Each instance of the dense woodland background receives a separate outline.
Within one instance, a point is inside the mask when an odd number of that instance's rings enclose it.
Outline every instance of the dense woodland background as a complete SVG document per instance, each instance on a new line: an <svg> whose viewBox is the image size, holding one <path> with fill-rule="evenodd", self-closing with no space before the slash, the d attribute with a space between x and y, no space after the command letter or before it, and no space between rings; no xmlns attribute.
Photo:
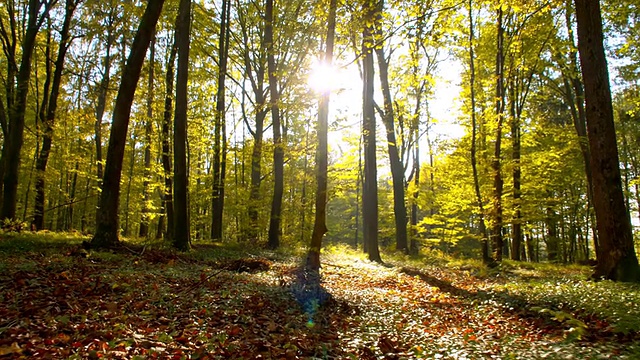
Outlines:
<svg viewBox="0 0 640 360"><path fill-rule="evenodd" d="M3 51L0 57L0 121L2 125L2 216L5 228L95 233L98 222L117 224L121 237L157 238L186 236L185 240L238 241L273 247L308 243L314 227L317 151L321 132L316 128L320 95L307 81L325 56L330 4L326 1L184 1L6 0L0 4L0 37ZM599 243L591 184L590 156L574 4L570 1L432 1L336 2L334 65L342 74L360 74L364 82L352 85L366 97L345 97L350 89L333 89L330 103L326 240L361 247L366 237L368 253L379 245L412 252L427 246L466 257L536 261L578 262L596 258ZM638 73L638 4L632 0L600 2L610 76L622 189L625 215L605 221L634 223L635 247L640 216L640 131ZM440 74L461 69L459 103L435 103ZM455 122L464 129L464 136L442 136L442 122ZM118 209L116 218L99 218L110 195ZM452 107L455 119L434 118L434 107ZM117 104L125 86L136 91L131 105ZM108 158L120 144L122 163L109 169ZM140 58L140 80L131 66L136 51ZM104 184L120 184L116 195L101 190ZM154 32L152 24L153 10L159 17ZM117 118L127 120L115 131Z"/></svg>

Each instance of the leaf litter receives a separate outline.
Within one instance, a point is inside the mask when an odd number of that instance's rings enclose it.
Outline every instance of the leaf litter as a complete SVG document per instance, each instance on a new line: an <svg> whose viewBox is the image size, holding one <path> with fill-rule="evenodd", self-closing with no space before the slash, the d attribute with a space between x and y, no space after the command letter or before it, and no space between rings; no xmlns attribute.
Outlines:
<svg viewBox="0 0 640 360"><path fill-rule="evenodd" d="M32 252L5 256L0 282L0 354L2 358L141 359L404 359L511 359L634 358L627 346L638 338L636 333L621 339L612 334L596 331L606 326L604 320L587 316L580 318L580 312L539 311L536 305L507 292L493 290L489 281L462 271L430 266L415 268L377 264L347 256L325 256L317 289L303 282L309 281L295 261L274 260L259 256L230 258L216 261L161 251L149 251L142 255L94 253L87 257L73 256L67 253L42 256ZM575 338L571 328L583 324L585 333Z"/></svg>

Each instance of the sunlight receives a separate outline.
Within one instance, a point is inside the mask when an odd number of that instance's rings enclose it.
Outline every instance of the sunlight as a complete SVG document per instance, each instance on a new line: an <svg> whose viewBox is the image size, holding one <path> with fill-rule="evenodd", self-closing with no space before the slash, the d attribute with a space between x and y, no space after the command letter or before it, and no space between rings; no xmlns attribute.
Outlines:
<svg viewBox="0 0 640 360"><path fill-rule="evenodd" d="M339 86L339 82L340 76L336 68L318 60L315 60L312 65L310 74L308 78L308 84L312 90L318 93L322 93L334 90Z"/></svg>

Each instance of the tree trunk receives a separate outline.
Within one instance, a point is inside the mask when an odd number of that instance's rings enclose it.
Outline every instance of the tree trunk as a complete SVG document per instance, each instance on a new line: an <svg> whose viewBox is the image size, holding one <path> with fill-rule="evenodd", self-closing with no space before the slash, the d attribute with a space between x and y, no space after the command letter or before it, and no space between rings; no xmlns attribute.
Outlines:
<svg viewBox="0 0 640 360"><path fill-rule="evenodd" d="M223 168L226 161L226 141L221 144L221 139L225 137L226 131L225 100L225 89L230 29L229 19L231 2L230 0L223 0L221 14L218 52L219 64L217 84L215 123L214 155L213 174L212 218L211 229L211 237L213 241L222 240L223 224L224 194L224 184L225 172Z"/></svg>
<svg viewBox="0 0 640 360"><path fill-rule="evenodd" d="M179 10L176 33L176 40L178 52L178 58L176 88L176 100L174 122L174 163L175 167L174 176L174 222L173 243L174 247L182 251L187 251L190 247L190 228L188 212L188 185L186 157L187 153L186 148L187 136L186 127L187 123L188 79L188 72L190 45L190 26L191 0L180 0Z"/></svg>
<svg viewBox="0 0 640 360"><path fill-rule="evenodd" d="M389 82L388 66L388 62L384 55L383 42L383 37L380 30L376 30L379 34L374 38L378 39L375 48L380 73L379 76L383 95L384 109L381 115L386 132L388 151L392 176L392 180L396 234L396 250L402 251L408 254L407 227L407 212L405 200L405 184L404 167L400 159L398 148L398 143L396 138L394 112ZM377 22L381 22L383 6L383 1L381 0L376 11ZM379 25L376 29L380 29Z"/></svg>
<svg viewBox="0 0 640 360"><path fill-rule="evenodd" d="M474 43L475 34L474 29L472 0L469 0L469 37L470 81L472 136L470 154L474 185L474 189L478 208L478 223L481 240L482 259L484 264L491 264L491 258L489 252L489 247L487 230L484 217L484 204L480 188L477 166L477 124L476 109L475 86L475 66Z"/></svg>
<svg viewBox="0 0 640 360"><path fill-rule="evenodd" d="M102 135L102 130L103 118L106 107L106 100L110 84L111 54L111 48L115 40L114 32L115 12L115 7L109 14L107 20L107 37L105 53L103 61L103 75L99 87L98 102L96 108L96 116L94 128L95 134L96 158L97 167L96 170L98 181L102 181L103 175Z"/></svg>
<svg viewBox="0 0 640 360"><path fill-rule="evenodd" d="M579 75L580 70L578 66L577 57L577 51L572 47L569 54L570 58L570 63L569 74L563 74L565 84L565 89L569 103L576 132L579 138L579 142L584 164L588 188L587 191L587 199L589 204L593 204L593 183L590 159L591 158L586 126L586 117L584 103L584 90L582 81ZM565 18L570 45L575 46L573 22L571 20L571 10L572 12L571 0L567 0L566 5ZM592 211L588 211L588 215L592 220L592 226L591 228L595 247L596 257L599 250L597 225ZM572 91L574 96L571 96Z"/></svg>
<svg viewBox="0 0 640 360"><path fill-rule="evenodd" d="M132 103L147 49L163 6L164 0L149 0L132 45L128 60L124 68L121 82L113 111L113 117L101 194L96 219L96 232L91 242L91 247L109 247L114 246L119 242L118 235L118 207L120 192L120 184L123 160Z"/></svg>
<svg viewBox="0 0 640 360"><path fill-rule="evenodd" d="M127 181L125 201L124 209L125 211L125 220L123 230L125 238L130 236L130 229L129 225L131 216L130 205L131 190L135 164L137 138L135 130L132 135L131 142L131 146L129 164L129 172Z"/></svg>
<svg viewBox="0 0 640 360"><path fill-rule="evenodd" d="M494 156L492 160L492 169L494 178L493 199L493 224L491 234L493 250L493 260L497 262L501 262L503 255L503 237L502 233L503 221L502 197L503 187L503 181L501 173L501 150L502 128L504 117L504 47L504 38L503 11L500 6L497 13L497 43L496 66L496 108L495 108L497 124L495 132L495 145Z"/></svg>
<svg viewBox="0 0 640 360"><path fill-rule="evenodd" d="M2 158L0 162L4 165L4 184L0 220L5 219L14 220L16 213L18 182L21 150L24 142L25 113L27 105L27 98L31 73L32 57L35 46L37 34L42 23L42 18L39 18L39 12L43 4L38 0L29 0L28 7L28 20L26 32L23 37L21 61L17 76L15 92L15 103L8 104L8 136L4 138ZM46 3L42 17L46 15L53 3ZM13 92L13 87L8 85L9 90Z"/></svg>
<svg viewBox="0 0 640 360"><path fill-rule="evenodd" d="M364 171L363 205L363 238L367 245L368 256L371 261L381 262L378 244L378 199L376 145L376 128L374 106L374 61L373 57L374 37L374 26L375 14L377 6L373 0L367 0L365 7L367 23L363 31L363 113Z"/></svg>
<svg viewBox="0 0 640 360"><path fill-rule="evenodd" d="M279 248L281 235L281 222L282 200L284 188L284 145L282 141L281 130L282 125L280 120L278 83L273 40L273 24L274 20L273 11L273 0L266 0L265 34L264 34L267 51L268 73L270 96L270 105L272 121L274 148L273 160L274 162L274 190L272 203L267 247L271 249Z"/></svg>
<svg viewBox="0 0 640 360"><path fill-rule="evenodd" d="M321 95L318 108L318 125L317 129L318 145L316 152L316 172L317 186L315 204L315 219L313 231L311 239L309 252L307 258L307 267L314 271L318 271L320 266L320 251L322 244L322 238L327 231L326 220L327 187L328 167L328 122L329 104L331 89L325 89ZM325 54L323 62L325 66L330 67L332 64L335 33L337 0L330 0Z"/></svg>
<svg viewBox="0 0 640 360"><path fill-rule="evenodd" d="M149 62L149 72L147 96L147 117L145 127L144 169L143 194L144 200L141 219L138 236L142 238L146 238L149 231L149 215L150 211L149 207L150 197L150 192L149 188L151 173L151 146L153 131L153 100L154 96L155 52L155 33L151 40Z"/></svg>
<svg viewBox="0 0 640 360"><path fill-rule="evenodd" d="M174 66L176 58L177 48L177 39L174 33L174 40L170 51L165 78L165 82L166 90L163 117L161 130L162 144L162 159L164 182L164 186L162 198L162 205L164 214L166 214L166 238L172 241L173 237L174 220L173 197L173 179L171 158L170 135L170 128L172 120L174 88ZM156 238L159 238L163 228L164 217L160 218Z"/></svg>
<svg viewBox="0 0 640 360"><path fill-rule="evenodd" d="M34 217L32 225L36 230L42 230L44 225L45 185L45 175L53 138L53 134L58 98L60 91L63 70L67 51L70 45L70 29L71 21L77 5L77 1L73 0L67 0L65 6L65 15L62 29L60 33L61 38L55 63L55 68L52 81L46 113L46 118L43 123L44 131L42 145L36 165L36 181L35 188L36 192Z"/></svg>
<svg viewBox="0 0 640 360"><path fill-rule="evenodd" d="M551 206L546 207L546 217L545 219L547 231L546 238L547 252L548 260L551 262L558 262L559 245L559 241L557 227L557 218L558 216ZM553 194L549 193L549 199L553 198Z"/></svg>
<svg viewBox="0 0 640 360"><path fill-rule="evenodd" d="M590 160L593 179L594 207L596 215L600 249L598 261L593 277L624 281L640 281L640 271L634 247L632 229L628 212L624 203L614 122L608 71L603 43L602 22L599 1L575 0L579 52L581 61L586 103L585 111L591 156Z"/></svg>
<svg viewBox="0 0 640 360"><path fill-rule="evenodd" d="M520 115L516 105L517 100L516 93L515 82L511 79L510 92L510 106L511 128L512 151L513 173L512 171L513 181L513 198L514 214L512 222L512 240L511 259L517 261L521 261L521 252L523 241L521 206L521 168L520 164L521 154L521 142L520 137L521 133L520 124Z"/></svg>

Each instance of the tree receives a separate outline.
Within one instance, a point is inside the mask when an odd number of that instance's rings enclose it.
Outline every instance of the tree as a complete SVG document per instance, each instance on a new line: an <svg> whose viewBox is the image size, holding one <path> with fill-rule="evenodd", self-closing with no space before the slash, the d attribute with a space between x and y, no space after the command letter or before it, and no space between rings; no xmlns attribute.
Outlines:
<svg viewBox="0 0 640 360"><path fill-rule="evenodd" d="M269 87L270 97L270 105L272 121L274 149L273 155L274 177L274 190L271 211L268 240L267 246L271 249L279 248L282 229L281 224L282 200L284 188L284 145L282 141L280 113L279 104L278 77L275 59L275 50L273 36L273 25L274 21L273 8L273 0L266 0L265 13L265 33L264 33L267 55Z"/></svg>
<svg viewBox="0 0 640 360"><path fill-rule="evenodd" d="M399 151L399 143L396 137L394 109L389 82L389 64L384 52L384 43L381 28L377 25L375 41L376 40L375 50L379 68L379 76L383 97L384 107L379 111L386 130L386 137L392 177L394 212L396 232L396 249L408 253L407 226L407 214L405 194L405 184L404 167L401 161ZM384 5L384 1L380 0L376 11L377 23L381 24L382 13Z"/></svg>
<svg viewBox="0 0 640 360"><path fill-rule="evenodd" d="M331 89L327 88L322 91L318 107L318 123L317 127L318 145L316 152L316 176L317 186L315 204L315 221L307 261L307 266L314 271L318 271L320 266L320 259L319 259L323 236L327 231L326 220L326 216L328 165L328 122L329 104ZM333 59L333 53L335 33L337 0L330 0L325 50L323 62L324 66L331 67Z"/></svg>
<svg viewBox="0 0 640 360"><path fill-rule="evenodd" d="M25 115L31 74L32 58L36 42L36 38L40 28L56 0L45 2L37 0L29 0L26 31L22 40L22 51L20 64L18 70L16 47L16 41L19 30L16 26L17 11L13 2L8 7L11 33L7 33L7 28L2 22L1 31L3 47L6 51L9 62L10 71L7 82L7 101L8 121L3 121L3 129L6 129L0 163L0 175L3 175L3 184L2 208L0 214L0 219L15 219L16 213L18 183L21 152L24 141ZM44 4L44 8L41 14L40 11Z"/></svg>
<svg viewBox="0 0 640 360"><path fill-rule="evenodd" d="M478 130L476 112L475 81L476 74L475 69L474 41L475 35L473 18L473 5L472 0L469 0L469 70L470 74L469 81L471 109L471 142L470 153L475 195L478 209L478 227L481 238L482 258L484 264L491 264L491 259L489 251L488 237L484 215L484 204L480 187L477 165L477 132Z"/></svg>
<svg viewBox="0 0 640 360"><path fill-rule="evenodd" d="M182 251L187 251L190 247L190 230L188 200L188 187L186 153L187 129L187 103L189 67L191 0L180 0L176 32L176 39L178 58L176 88L176 100L174 122L174 196L173 200L174 214L173 246Z"/></svg>
<svg viewBox="0 0 640 360"><path fill-rule="evenodd" d="M66 55L70 44L70 28L73 15L78 4L78 0L67 0L65 4L65 14L62 28L60 32L60 40L51 87L50 94L45 91L44 96L49 96L48 101L43 104L47 104L46 115L43 124L44 130L42 144L36 164L36 181L35 188L36 192L34 216L32 224L36 230L42 230L44 227L45 184L45 174L53 140L53 133L57 107Z"/></svg>
<svg viewBox="0 0 640 360"><path fill-rule="evenodd" d="M365 23L362 42L363 66L363 135L364 157L364 184L362 197L363 219L363 236L370 261L381 262L378 244L378 196L376 146L376 128L374 106L374 68L373 49L375 45L374 38L374 29L377 17L375 12L378 8L374 0L367 0L364 5Z"/></svg>
<svg viewBox="0 0 640 360"><path fill-rule="evenodd" d="M216 102L215 121L215 128L213 178L212 214L211 233L212 240L222 240L223 222L224 196L224 190L226 162L226 128L225 105L225 84L227 69L229 44L230 30L230 24L231 0L223 0L220 18L220 28L218 48L218 72Z"/></svg>
<svg viewBox="0 0 640 360"><path fill-rule="evenodd" d="M163 212L166 216L166 236L169 240L173 240L174 220L173 195L173 183L170 140L170 128L172 120L173 101L174 91L174 67L177 51L176 35L174 32L174 38L169 53L165 78L165 84L166 90L164 104L163 118L161 128L161 149L162 153L161 158L163 168L164 186L162 196L162 206ZM159 239L162 235L165 216L161 216L158 225L158 229L155 237Z"/></svg>
<svg viewBox="0 0 640 360"><path fill-rule="evenodd" d="M140 224L138 236L142 238L147 237L149 229L150 214L150 208L149 204L150 200L150 188L149 190L151 173L151 149L153 129L153 110L155 61L155 35L154 33L150 44L148 84L147 93L147 115L145 127L144 167L144 174L143 191L144 201L142 211L142 218Z"/></svg>
<svg viewBox="0 0 640 360"><path fill-rule="evenodd" d="M114 246L119 242L118 235L118 224L119 220L118 211L120 192L120 184L124 151L134 95L148 47L163 6L164 0L149 0L132 44L130 53L124 68L120 85L113 112L113 117L101 194L99 204L96 221L96 232L91 241L91 246L97 248Z"/></svg>
<svg viewBox="0 0 640 360"><path fill-rule="evenodd" d="M501 164L501 151L502 129L504 118L505 107L504 64L504 15L503 6L499 5L497 12L497 47L495 71L496 83L495 114L497 123L495 133L494 156L491 163L494 178L493 197L492 224L491 235L493 251L493 260L498 262L502 260L503 250L503 207L502 200L504 181L503 183Z"/></svg>
<svg viewBox="0 0 640 360"><path fill-rule="evenodd" d="M640 269L634 247L632 229L628 211L624 202L614 121L608 70L603 43L602 21L599 1L575 0L576 15L578 35L578 46L581 62L586 104L585 110L591 158L590 158L593 180L594 207L596 215L600 248L598 262L593 275L596 279L602 277L613 280L626 281L640 281Z"/></svg>

